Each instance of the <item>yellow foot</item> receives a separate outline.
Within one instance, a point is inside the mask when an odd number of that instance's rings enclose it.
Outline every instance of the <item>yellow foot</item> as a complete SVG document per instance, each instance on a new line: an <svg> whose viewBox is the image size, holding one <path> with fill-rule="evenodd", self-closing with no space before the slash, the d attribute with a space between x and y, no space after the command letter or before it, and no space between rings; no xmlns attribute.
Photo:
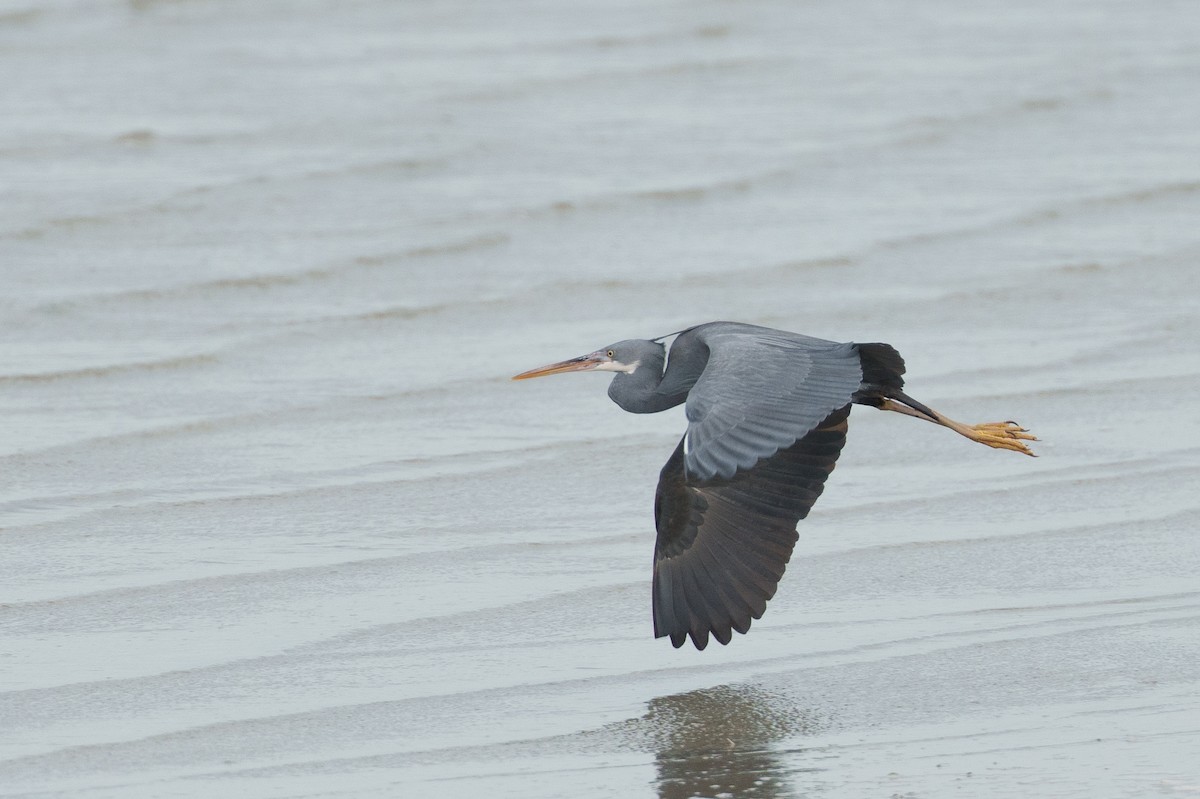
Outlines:
<svg viewBox="0 0 1200 799"><path fill-rule="evenodd" d="M1006 449L1022 453L1031 456L1037 457L1024 442L1039 440L1014 421L980 423L957 431L975 441L994 448Z"/></svg>

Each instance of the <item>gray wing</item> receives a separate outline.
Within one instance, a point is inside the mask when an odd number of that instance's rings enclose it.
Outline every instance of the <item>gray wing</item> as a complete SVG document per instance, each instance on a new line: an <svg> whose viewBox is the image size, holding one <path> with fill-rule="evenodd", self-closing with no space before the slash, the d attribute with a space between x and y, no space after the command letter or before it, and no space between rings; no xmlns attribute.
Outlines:
<svg viewBox="0 0 1200 799"><path fill-rule="evenodd" d="M688 474L700 480L726 479L798 441L834 411L849 403L862 384L863 368L857 346L851 343L838 343L760 327L731 323L717 323L696 328L688 333L708 350L707 362L687 397L686 414L690 424L684 440L684 459Z"/></svg>
<svg viewBox="0 0 1200 799"><path fill-rule="evenodd" d="M760 462L753 470L740 472L730 479L697 480L685 474L682 440L661 472L655 503L657 532L652 593L652 603L655 637L669 636L675 648L683 645L689 635L697 649L704 649L711 635L724 645L730 641L733 630L746 633L753 619L761 618L790 558L797 539L796 522L805 517L821 493L845 442L850 405L846 405L828 416L799 441Z"/></svg>

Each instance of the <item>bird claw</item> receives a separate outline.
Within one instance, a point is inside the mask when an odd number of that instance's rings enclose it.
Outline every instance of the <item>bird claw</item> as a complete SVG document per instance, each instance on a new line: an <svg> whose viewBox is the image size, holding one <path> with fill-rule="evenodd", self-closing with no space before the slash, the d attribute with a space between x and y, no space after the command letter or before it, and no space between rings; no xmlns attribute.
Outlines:
<svg viewBox="0 0 1200 799"><path fill-rule="evenodd" d="M1035 441L1040 440L1014 421L1009 420L1002 422L992 422L974 425L970 429L972 439L991 447L1010 450L1037 457L1023 441Z"/></svg>

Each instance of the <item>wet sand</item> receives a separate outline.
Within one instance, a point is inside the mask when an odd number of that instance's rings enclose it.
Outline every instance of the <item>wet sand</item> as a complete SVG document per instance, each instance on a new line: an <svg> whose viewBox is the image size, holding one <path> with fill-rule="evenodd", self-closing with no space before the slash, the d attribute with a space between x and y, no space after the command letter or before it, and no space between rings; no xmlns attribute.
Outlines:
<svg viewBox="0 0 1200 799"><path fill-rule="evenodd" d="M1200 105L1200 13L1188 3L921 4L412 3L15 1L0 6L0 412L0 797L321 796L1200 797L1200 417L1194 413L1200 381ZM911 395L963 421L1016 418L1042 436L1036 460L973 445L928 424L859 407L838 469L808 520L780 590L749 634L699 653L651 638L649 594L654 479L685 425L681 412L637 418L614 407L596 375L512 384L510 374L628 337L654 336L710 319L737 319L839 340L890 341L907 357Z"/></svg>

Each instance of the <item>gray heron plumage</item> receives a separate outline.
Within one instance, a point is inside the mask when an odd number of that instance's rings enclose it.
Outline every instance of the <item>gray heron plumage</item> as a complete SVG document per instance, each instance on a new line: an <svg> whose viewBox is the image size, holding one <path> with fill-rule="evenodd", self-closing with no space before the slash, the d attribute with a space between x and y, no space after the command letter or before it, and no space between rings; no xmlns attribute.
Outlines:
<svg viewBox="0 0 1200 799"><path fill-rule="evenodd" d="M652 592L652 611L655 637L669 637L676 648L690 637L697 649L705 649L710 635L723 644L761 618L782 577L798 537L796 528L819 497L845 442L850 408L854 403L895 411L944 426L979 443L1032 455L1024 441L1037 440L1014 421L965 426L903 394L905 363L895 348L883 343L839 343L749 324L716 321L680 331L667 352L660 340L627 339L586 355L521 373L514 380L575 371L606 371L615 373L607 393L620 408L633 413L656 413L683 404L689 427L661 472L655 499L656 538Z"/></svg>

